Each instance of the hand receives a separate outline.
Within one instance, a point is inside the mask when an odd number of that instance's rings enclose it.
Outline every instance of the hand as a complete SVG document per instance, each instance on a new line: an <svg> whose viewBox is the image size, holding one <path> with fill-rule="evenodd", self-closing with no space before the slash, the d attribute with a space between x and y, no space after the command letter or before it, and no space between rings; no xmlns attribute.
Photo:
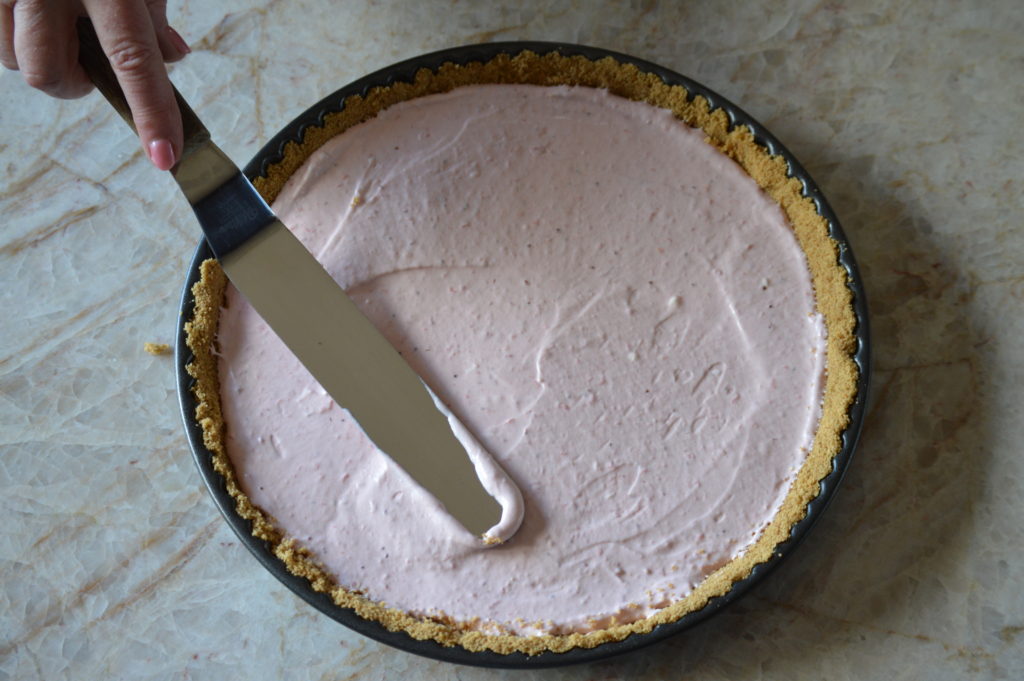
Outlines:
<svg viewBox="0 0 1024 681"><path fill-rule="evenodd" d="M164 63L180 60L190 51L184 40L166 21L166 0L0 0L0 61L7 69L20 70L29 85L55 97L76 98L88 93L93 86L78 62L78 42L75 24L78 17L88 14L128 101L144 149L155 166L162 170L169 170L179 157L183 145L182 123Z"/></svg>

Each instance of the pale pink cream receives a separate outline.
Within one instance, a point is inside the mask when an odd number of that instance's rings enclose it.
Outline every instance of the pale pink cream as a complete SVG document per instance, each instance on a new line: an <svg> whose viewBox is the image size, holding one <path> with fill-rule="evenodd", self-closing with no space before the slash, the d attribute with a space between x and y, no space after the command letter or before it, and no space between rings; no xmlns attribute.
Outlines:
<svg viewBox="0 0 1024 681"><path fill-rule="evenodd" d="M362 434L233 290L220 324L222 390L230 454L247 495L324 562L342 584L399 609L475 620L484 631L524 633L583 631L644 616L684 596L712 571L743 552L775 515L814 438L823 383L825 327L815 308L806 260L780 210L741 169L668 112L583 87L475 86L400 104L327 143L292 178L273 207L520 487L526 504L522 527L506 545L484 550Z"/></svg>

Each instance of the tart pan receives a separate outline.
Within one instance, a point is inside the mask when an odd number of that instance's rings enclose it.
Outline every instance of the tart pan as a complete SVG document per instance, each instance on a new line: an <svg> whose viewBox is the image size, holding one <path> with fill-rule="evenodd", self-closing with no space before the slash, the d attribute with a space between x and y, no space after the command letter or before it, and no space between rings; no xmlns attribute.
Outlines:
<svg viewBox="0 0 1024 681"><path fill-rule="evenodd" d="M251 523L237 514L223 477L213 469L211 452L204 446L202 429L195 417L197 404L192 389L194 381L185 368L194 359L186 343L184 324L192 318L195 305L191 287L200 279L199 264L213 256L205 241L201 241L190 264L181 300L175 352L179 403L190 447L200 473L216 505L239 538L268 571L308 603L326 615L365 636L405 651L438 660L483 667L510 668L540 668L590 662L640 649L681 632L713 616L746 593L791 554L828 506L850 463L864 419L870 370L868 320L864 291L853 254L836 217L816 184L789 151L762 125L732 103L706 87L682 75L637 58L597 48L561 43L531 42L507 42L457 47L416 57L374 72L336 91L301 114L268 142L243 171L250 180L265 175L269 167L283 159L285 144L302 140L308 128L321 126L325 115L342 110L347 97L365 94L374 87L412 81L418 69L435 70L445 63L464 64L474 61L484 62L503 54L513 56L527 50L542 55L554 52L566 56L581 56L593 61L610 57L623 64L631 64L671 85L683 86L690 97L703 96L712 110L722 109L732 126L748 126L758 144L785 161L790 176L797 179L827 224L829 234L837 245L839 264L846 270L856 321L854 361L858 370L855 398L849 408L849 422L841 437L841 449L833 458L831 470L820 482L818 496L809 503L805 517L792 526L787 540L777 546L770 559L757 565L725 594L711 599L703 608L645 633L587 648L578 647L563 653L546 652L531 656L521 653L506 654L444 646L432 640L415 640L403 631L395 632L335 604L328 594L315 591L307 580L290 573L272 551L268 543L253 536Z"/></svg>

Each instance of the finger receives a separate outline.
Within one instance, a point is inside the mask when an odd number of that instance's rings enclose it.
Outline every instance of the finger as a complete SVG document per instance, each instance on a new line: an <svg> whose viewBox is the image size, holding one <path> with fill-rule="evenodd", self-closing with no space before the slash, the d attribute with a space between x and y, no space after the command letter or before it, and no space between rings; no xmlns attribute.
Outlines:
<svg viewBox="0 0 1024 681"><path fill-rule="evenodd" d="M165 62L176 62L192 51L179 33L169 26L166 15L166 0L145 0L153 24L158 44Z"/></svg>
<svg viewBox="0 0 1024 681"><path fill-rule="evenodd" d="M77 40L74 26L76 11L74 3L58 0L21 0L13 6L12 20L14 24L13 41L17 64L26 82L31 86L56 97L73 98L84 95L91 89L91 85L77 61Z"/></svg>
<svg viewBox="0 0 1024 681"><path fill-rule="evenodd" d="M179 157L182 146L182 127L180 114L156 38L152 21L144 3L130 0L87 0L83 3L92 20L101 44L108 57L132 111L133 118L143 146L154 165L163 170L169 170Z"/></svg>
<svg viewBox="0 0 1024 681"><path fill-rule="evenodd" d="M18 65L16 55L14 48L14 34L13 7L8 1L0 2L0 63L6 68L12 70L18 70Z"/></svg>

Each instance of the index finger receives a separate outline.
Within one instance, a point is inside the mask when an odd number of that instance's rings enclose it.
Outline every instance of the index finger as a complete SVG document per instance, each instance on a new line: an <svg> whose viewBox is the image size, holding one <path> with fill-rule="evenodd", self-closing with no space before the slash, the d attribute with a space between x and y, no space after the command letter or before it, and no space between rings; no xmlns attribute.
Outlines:
<svg viewBox="0 0 1024 681"><path fill-rule="evenodd" d="M143 146L154 165L163 170L169 170L179 157L183 142L181 117L167 73L149 12L143 0L84 0L83 5L94 26L101 45L109 60L132 111L132 115Z"/></svg>

